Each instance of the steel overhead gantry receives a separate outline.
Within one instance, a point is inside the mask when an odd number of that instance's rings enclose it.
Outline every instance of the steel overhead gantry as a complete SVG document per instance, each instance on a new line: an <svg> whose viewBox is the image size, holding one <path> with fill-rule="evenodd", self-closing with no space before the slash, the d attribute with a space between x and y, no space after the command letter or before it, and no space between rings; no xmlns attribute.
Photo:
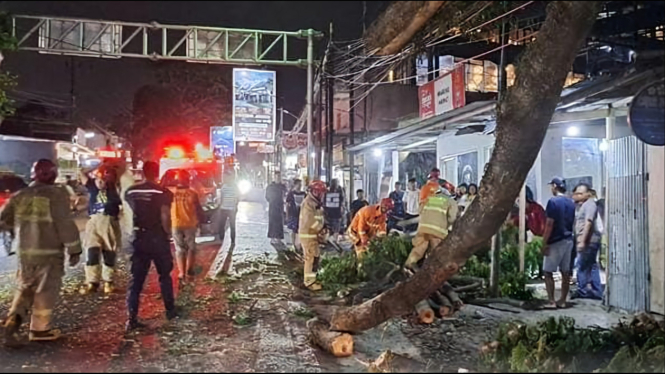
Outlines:
<svg viewBox="0 0 665 374"><path fill-rule="evenodd" d="M142 58L155 61L162 60L170 60L203 63L241 65L261 65L307 67L307 94L306 98L308 143L307 156L308 175L314 176L314 163L311 156L314 152L313 133L313 90L314 38L322 37L322 33L309 29L292 32L175 25L166 25L155 22L143 23L97 20L57 17L16 15L12 17L12 34L18 42L18 49L48 54L71 56L106 58ZM289 44L293 44L297 40L307 39L307 59L293 58L293 52L289 53Z"/></svg>

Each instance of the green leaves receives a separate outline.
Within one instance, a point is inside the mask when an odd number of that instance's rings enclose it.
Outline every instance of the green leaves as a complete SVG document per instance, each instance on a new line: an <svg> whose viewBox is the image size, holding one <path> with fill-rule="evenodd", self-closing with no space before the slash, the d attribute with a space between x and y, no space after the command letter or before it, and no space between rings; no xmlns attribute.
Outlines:
<svg viewBox="0 0 665 374"><path fill-rule="evenodd" d="M596 327L581 329L575 328L575 321L570 317L549 318L535 324L525 325L512 322L502 324L499 328L495 341L499 344L496 348L485 353L484 361L492 364L494 370L520 372L538 372L589 371L603 365L609 353L616 352L610 363L603 369L596 370L596 372L665 372L665 326L648 317L639 316L629 324L622 323L611 329L603 329Z"/></svg>
<svg viewBox="0 0 665 374"><path fill-rule="evenodd" d="M363 258L361 266L359 268L355 253L346 253L338 257L323 258L317 275L317 279L324 289L334 294L341 290L349 285L365 282L382 280L387 275L397 266L401 266L406 260L412 248L411 241L393 236L388 236L370 241L367 252Z"/></svg>

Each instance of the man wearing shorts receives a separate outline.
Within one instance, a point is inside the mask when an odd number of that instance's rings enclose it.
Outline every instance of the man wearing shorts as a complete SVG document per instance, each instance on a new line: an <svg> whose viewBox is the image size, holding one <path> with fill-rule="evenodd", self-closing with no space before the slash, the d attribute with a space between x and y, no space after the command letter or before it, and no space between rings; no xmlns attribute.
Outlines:
<svg viewBox="0 0 665 374"><path fill-rule="evenodd" d="M548 201L546 209L546 225L543 237L544 244L542 250L544 258L543 269L549 303L546 307L550 309L565 307L569 289L572 272L571 264L571 255L574 244L573 237L573 229L575 218L575 204L573 200L565 195L566 189L565 180L556 176L549 184L552 189L553 198ZM557 270L561 272L562 278L560 299L555 302L555 286L553 274Z"/></svg>
<svg viewBox="0 0 665 374"><path fill-rule="evenodd" d="M190 188L190 175L187 170L179 169L176 174L177 186L173 194L173 201L171 205L171 213L172 233L176 251L176 261L179 273L178 277L180 285L184 284L186 275L191 281L195 275L194 271L196 252L196 237L198 225L204 220L204 214L197 195L195 191Z"/></svg>

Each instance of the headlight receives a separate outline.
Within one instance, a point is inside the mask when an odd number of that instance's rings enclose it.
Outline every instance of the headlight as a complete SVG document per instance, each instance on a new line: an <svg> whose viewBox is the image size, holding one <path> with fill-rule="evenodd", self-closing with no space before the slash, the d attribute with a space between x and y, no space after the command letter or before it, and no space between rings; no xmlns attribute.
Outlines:
<svg viewBox="0 0 665 374"><path fill-rule="evenodd" d="M240 181L239 181L237 187L238 185L239 192L243 195L247 194L251 190L252 186L251 182L250 182L246 180L242 180Z"/></svg>

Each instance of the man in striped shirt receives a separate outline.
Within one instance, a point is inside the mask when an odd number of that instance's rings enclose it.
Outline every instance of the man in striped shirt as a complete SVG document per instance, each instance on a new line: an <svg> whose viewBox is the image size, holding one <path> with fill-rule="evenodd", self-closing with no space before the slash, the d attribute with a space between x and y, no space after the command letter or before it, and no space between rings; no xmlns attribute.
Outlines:
<svg viewBox="0 0 665 374"><path fill-rule="evenodd" d="M219 233L221 242L223 243L225 236L227 220L230 221L231 241L231 245L235 245L236 239L236 216L239 200L239 192L235 180L235 176L232 172L224 175L224 181L221 190L220 221L220 228Z"/></svg>

